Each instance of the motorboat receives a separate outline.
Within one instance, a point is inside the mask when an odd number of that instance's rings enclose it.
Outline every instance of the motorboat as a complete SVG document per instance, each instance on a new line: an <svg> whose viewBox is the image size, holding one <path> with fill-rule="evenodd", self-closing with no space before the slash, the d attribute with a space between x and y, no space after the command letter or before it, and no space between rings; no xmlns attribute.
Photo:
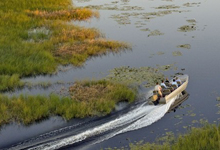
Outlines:
<svg viewBox="0 0 220 150"><path fill-rule="evenodd" d="M177 107L178 106L189 97L189 95L186 91L187 85L188 85L189 77L188 75L180 75L177 77L181 80L182 84L178 87L175 89L169 89L171 90L164 89L162 93L166 96L164 97L159 97L157 92L155 91L154 90L151 97L148 98L150 99L149 104L151 105L166 104L173 99L175 99L174 103L171 105L170 110Z"/></svg>

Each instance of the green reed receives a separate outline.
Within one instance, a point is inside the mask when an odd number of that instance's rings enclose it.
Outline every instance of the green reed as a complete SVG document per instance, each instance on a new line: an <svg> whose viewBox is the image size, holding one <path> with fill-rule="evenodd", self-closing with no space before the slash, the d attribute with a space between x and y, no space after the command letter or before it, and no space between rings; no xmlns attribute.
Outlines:
<svg viewBox="0 0 220 150"><path fill-rule="evenodd" d="M38 96L24 95L9 97L4 95L0 95L0 125L6 124L12 122L17 122L22 123L26 125L55 115L61 116L67 120L74 118L82 118L92 116L98 116L108 114L114 109L116 104L121 101L126 101L130 102L134 101L136 95L136 91L127 87L128 86L124 85L103 80L99 81L84 81L78 82L71 87L70 86L70 91L71 97L61 97L52 93L50 96L44 96L36 95ZM99 93L100 95L96 97ZM98 86L98 90L96 89Z"/></svg>
<svg viewBox="0 0 220 150"><path fill-rule="evenodd" d="M81 8L77 8L73 6L70 0L25 0L4 0L0 2L0 57L0 75L5 75L10 76L17 74L21 78L25 76L53 73L59 64L72 64L77 66L81 65L90 57L105 54L109 52L117 52L121 49L128 48L127 44L109 40L103 39L103 35L96 29L89 29L77 26L68 22L72 20L86 20L92 17L98 17L98 13L89 9ZM2 90L6 90L10 87L6 87Z"/></svg>

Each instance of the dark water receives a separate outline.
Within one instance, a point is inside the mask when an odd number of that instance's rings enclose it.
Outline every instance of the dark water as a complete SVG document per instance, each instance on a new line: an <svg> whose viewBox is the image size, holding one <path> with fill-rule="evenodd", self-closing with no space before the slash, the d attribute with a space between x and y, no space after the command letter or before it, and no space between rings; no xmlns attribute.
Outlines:
<svg viewBox="0 0 220 150"><path fill-rule="evenodd" d="M171 70L164 73L168 76L172 75L177 72L187 73L190 77L187 90L190 95L187 101L182 104L182 108L177 109L177 111L166 114L163 118L149 126L140 129L119 134L107 140L94 144L95 139L90 139L81 143L66 147L66 149L99 149L109 147L116 147L127 146L128 143L142 140L151 142L156 138L161 136L167 132L171 131L176 134L186 132L188 128L201 125L194 120L206 119L211 123L219 123L219 117L217 104L216 97L220 95L219 86L220 58L220 44L219 40L220 28L219 12L220 0L209 0L180 1L142 0L131 0L126 2L120 1L116 4L111 1L92 0L87 2L77 1L73 2L78 6L109 4L113 6L123 7L127 5L132 6L138 6L143 8L143 10L130 10L126 11L112 10L100 10L100 19L92 19L88 22L77 22L77 24L89 27L95 27L101 30L105 34L107 38L128 42L132 44L132 51L127 51L120 54L110 54L105 56L92 58L86 62L82 68L76 68L69 66L59 68L56 74L49 76L41 76L25 79L26 81L35 82L42 82L42 81L54 83L58 81L64 83L57 85L55 84L46 90L39 88L18 90L15 94L25 93L32 94L48 94L52 92L59 93L62 88L68 88L70 82L81 79L90 78L101 78L106 76L110 70L116 67L125 66L137 67L146 66L156 67L157 63L159 65L175 64L178 70ZM48 132L75 125L88 120L73 120L67 123L60 118L55 117L48 120L26 127L14 124L3 127L0 132L0 148L9 147L12 145ZM172 5L181 6L174 10L182 11L181 13L177 12L162 16L155 16L155 18L148 20L143 19L143 14L133 16L129 16L130 24L119 25L111 16L117 14L138 12L137 13L155 12L162 11L154 8L163 5ZM185 21L189 19L195 19L196 30L189 32L181 32L177 31L179 27L191 24ZM139 30L147 28L154 30L158 30L165 34L158 36L148 36L150 32ZM178 48L176 47L182 44L191 44L191 49ZM180 51L183 56L172 56L173 51ZM193 3L198 3L189 7L183 6L186 2ZM75 135L71 129L71 133L67 133L68 136ZM163 55L156 54L163 51ZM10 95L15 93L7 93ZM183 67L186 70L182 71ZM147 92L147 89L142 90Z"/></svg>

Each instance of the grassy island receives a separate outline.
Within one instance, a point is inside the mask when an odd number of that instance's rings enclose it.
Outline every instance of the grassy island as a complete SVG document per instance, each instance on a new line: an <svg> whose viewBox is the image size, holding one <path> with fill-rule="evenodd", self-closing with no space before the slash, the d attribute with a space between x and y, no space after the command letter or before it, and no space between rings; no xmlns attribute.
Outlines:
<svg viewBox="0 0 220 150"><path fill-rule="evenodd" d="M22 85L19 80L22 77L42 74L46 74L54 72L59 64L72 64L76 66L82 65L89 57L105 54L109 52L117 52L122 49L128 48L128 44L104 39L103 35L96 29L90 29L74 25L69 21L76 20L86 20L92 17L98 17L98 12L92 11L89 9L81 8L77 8L72 5L71 0L4 0L0 2L0 48L0 91L11 89ZM6 79L11 79L12 82L8 83L3 83Z"/></svg>
<svg viewBox="0 0 220 150"><path fill-rule="evenodd" d="M60 97L57 95L52 94L48 97L49 96L39 96L22 95L18 97L12 97L10 98L4 95L0 95L0 126L14 121L15 122L22 123L26 125L45 118L56 115L61 116L67 120L74 118L80 118L92 116L99 116L103 115L108 114L114 109L116 104L121 101L125 101L130 102L134 101L136 94L136 90L130 88L125 85L104 80L100 80L98 81L77 81L74 85L70 87L69 91L71 96L67 97Z"/></svg>

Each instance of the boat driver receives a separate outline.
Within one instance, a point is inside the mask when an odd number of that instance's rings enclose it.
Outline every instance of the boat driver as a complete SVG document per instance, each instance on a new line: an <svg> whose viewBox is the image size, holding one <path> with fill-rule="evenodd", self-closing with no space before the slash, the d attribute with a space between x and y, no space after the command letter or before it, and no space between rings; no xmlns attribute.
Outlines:
<svg viewBox="0 0 220 150"><path fill-rule="evenodd" d="M160 86L158 82L156 82L155 91L159 91L158 92L161 97L163 97L162 91L162 87Z"/></svg>

